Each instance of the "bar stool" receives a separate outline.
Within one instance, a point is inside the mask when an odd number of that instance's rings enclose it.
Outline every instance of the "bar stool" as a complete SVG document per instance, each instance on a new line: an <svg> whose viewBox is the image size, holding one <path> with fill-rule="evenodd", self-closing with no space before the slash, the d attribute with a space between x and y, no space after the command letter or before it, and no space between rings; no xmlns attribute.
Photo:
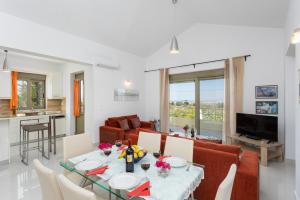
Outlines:
<svg viewBox="0 0 300 200"><path fill-rule="evenodd" d="M42 156L49 160L50 158L50 144L51 146L50 139L51 135L50 126L50 122L46 122L48 123L41 123L26 125L22 125L23 131L23 135L21 145L22 143L22 162L26 165L28 165L29 153L29 151L37 149L40 150L39 147L39 138L38 141L38 146L30 148L29 147L30 134L34 132L40 132L42 135ZM45 139L45 135L44 131L47 131L48 133L48 146L47 157L45 154L45 149L44 145Z"/></svg>
<svg viewBox="0 0 300 200"><path fill-rule="evenodd" d="M21 157L22 159L22 134L23 126L26 125L38 124L40 121L39 117L38 119L32 119L20 120L19 127L19 154ZM38 147L40 142L39 139L40 134L38 130L37 134L38 140Z"/></svg>

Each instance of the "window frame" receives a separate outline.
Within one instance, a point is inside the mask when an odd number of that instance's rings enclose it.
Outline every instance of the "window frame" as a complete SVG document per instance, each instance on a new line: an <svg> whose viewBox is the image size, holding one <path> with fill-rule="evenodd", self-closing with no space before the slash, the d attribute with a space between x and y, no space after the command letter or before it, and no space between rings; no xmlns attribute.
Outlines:
<svg viewBox="0 0 300 200"><path fill-rule="evenodd" d="M19 71L17 80L26 81L27 81L27 107L19 107L19 103L18 106L18 110L22 110L39 109L45 109L46 107L46 75L36 74L30 73L20 72ZM44 104L43 106L39 106L33 107L32 104L32 90L31 83L38 81L43 82L43 87L44 93L43 98Z"/></svg>
<svg viewBox="0 0 300 200"><path fill-rule="evenodd" d="M176 83L190 82L194 82L195 86L195 128L199 131L198 134L200 134L200 112L198 112L200 109L200 81L203 80L223 79L225 78L224 74L224 70L223 68L221 69L217 69L202 71L185 73L177 74L170 74L169 77L169 84ZM169 91L169 96L170 94L170 89ZM169 118L170 116L170 111L169 113Z"/></svg>

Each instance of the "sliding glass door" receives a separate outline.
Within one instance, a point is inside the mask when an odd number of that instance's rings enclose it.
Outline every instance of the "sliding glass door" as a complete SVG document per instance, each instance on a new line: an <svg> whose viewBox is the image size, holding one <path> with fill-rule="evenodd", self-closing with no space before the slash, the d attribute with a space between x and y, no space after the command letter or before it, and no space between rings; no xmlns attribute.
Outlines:
<svg viewBox="0 0 300 200"><path fill-rule="evenodd" d="M171 131L176 132L181 132L183 127L186 125L190 127L195 127L195 83L194 81L190 81L188 82L181 82L171 83L170 86L170 105L169 124Z"/></svg>
<svg viewBox="0 0 300 200"><path fill-rule="evenodd" d="M222 140L223 121L224 99L224 78L220 78L216 79L199 80L200 89L199 87L200 95L200 100L199 121L200 119L199 125L200 135L210 137L214 137Z"/></svg>
<svg viewBox="0 0 300 200"><path fill-rule="evenodd" d="M190 73L186 74L178 74L170 76L170 102L169 123L171 132L184 132L183 128L186 124L191 128L196 129L198 135L206 137L211 137L222 140L224 103L224 85L223 70L213 70L211 71Z"/></svg>

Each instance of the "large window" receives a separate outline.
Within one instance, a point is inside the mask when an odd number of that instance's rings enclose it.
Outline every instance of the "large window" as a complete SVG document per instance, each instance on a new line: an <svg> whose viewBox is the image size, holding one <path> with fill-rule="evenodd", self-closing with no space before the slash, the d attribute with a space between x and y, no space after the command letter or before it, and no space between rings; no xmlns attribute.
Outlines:
<svg viewBox="0 0 300 200"><path fill-rule="evenodd" d="M210 70L212 71L207 71L183 74L170 75L170 109L169 118L171 131L178 132L183 132L183 127L186 125L197 130L197 133L201 135L220 139L222 138L223 124L224 96L224 70Z"/></svg>
<svg viewBox="0 0 300 200"><path fill-rule="evenodd" d="M29 109L44 109L45 107L45 88L46 76L44 75L33 74L27 73L18 73L18 109L22 110Z"/></svg>

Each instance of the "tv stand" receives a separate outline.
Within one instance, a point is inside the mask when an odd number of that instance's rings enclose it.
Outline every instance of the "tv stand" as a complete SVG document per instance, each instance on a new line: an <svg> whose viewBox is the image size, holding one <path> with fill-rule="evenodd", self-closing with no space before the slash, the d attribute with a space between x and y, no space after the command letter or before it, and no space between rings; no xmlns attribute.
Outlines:
<svg viewBox="0 0 300 200"><path fill-rule="evenodd" d="M255 140L261 140L261 138L254 136L252 136L246 135L247 138Z"/></svg>
<svg viewBox="0 0 300 200"><path fill-rule="evenodd" d="M236 135L231 136L231 143L241 145L242 149L250 149L258 152L258 153L260 157L261 165L266 166L268 165L268 160L275 159L282 161L283 159L283 145L279 143L275 142L271 142L267 140L260 139L258 140L249 138L245 136L239 136L239 134L234 134ZM248 147L251 146L253 147Z"/></svg>

